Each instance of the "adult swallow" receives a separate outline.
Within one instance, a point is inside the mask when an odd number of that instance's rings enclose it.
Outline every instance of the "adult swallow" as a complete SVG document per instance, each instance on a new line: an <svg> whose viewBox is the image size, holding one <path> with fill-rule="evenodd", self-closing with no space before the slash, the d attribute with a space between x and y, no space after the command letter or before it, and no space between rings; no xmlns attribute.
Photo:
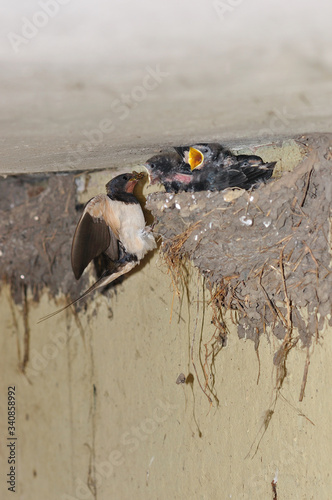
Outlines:
<svg viewBox="0 0 332 500"><path fill-rule="evenodd" d="M109 284L119 277L133 269L148 252L156 248L156 243L153 235L145 224L144 214L139 202L133 193L135 187L138 181L144 177L143 173L132 172L119 175L106 184L106 194L100 194L91 199L86 205L77 225L72 242L71 257L72 268L76 279L80 278L85 269L91 261L102 254L107 257L108 264L106 269L95 283L78 298L59 310L44 317L40 321L47 319L61 312L86 296L94 290Z"/></svg>
<svg viewBox="0 0 332 500"><path fill-rule="evenodd" d="M152 157L146 161L145 166L148 172L149 180L150 184L160 183L164 185L166 192L172 192L187 191L188 186L192 180L192 172L188 163L186 163L181 155L177 153L170 152L170 153L159 154Z"/></svg>

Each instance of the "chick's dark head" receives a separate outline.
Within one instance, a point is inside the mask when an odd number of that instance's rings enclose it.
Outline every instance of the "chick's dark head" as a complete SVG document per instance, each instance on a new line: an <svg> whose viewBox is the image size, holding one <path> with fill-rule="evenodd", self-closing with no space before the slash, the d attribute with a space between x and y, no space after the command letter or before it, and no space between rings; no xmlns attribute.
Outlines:
<svg viewBox="0 0 332 500"><path fill-rule="evenodd" d="M159 154L149 158L145 164L145 166L149 174L150 184L154 184L157 182L162 182L166 179L171 177L177 172L188 171L190 174L190 169L188 165L186 167L181 157L176 153L165 153L163 154Z"/></svg>
<svg viewBox="0 0 332 500"><path fill-rule="evenodd" d="M229 156L233 156L231 152L218 143L200 143L189 146L174 147L175 149L190 166L191 170L199 170L209 165L222 161L225 157Z"/></svg>

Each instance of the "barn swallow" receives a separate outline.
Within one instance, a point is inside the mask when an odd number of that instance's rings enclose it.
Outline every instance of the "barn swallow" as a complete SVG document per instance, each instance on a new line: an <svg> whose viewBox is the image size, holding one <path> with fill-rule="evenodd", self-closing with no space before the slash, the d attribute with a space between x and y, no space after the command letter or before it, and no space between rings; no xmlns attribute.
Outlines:
<svg viewBox="0 0 332 500"><path fill-rule="evenodd" d="M144 165L148 172L150 185L160 183L164 185L166 192L172 192L187 191L188 186L192 180L192 172L189 164L185 162L181 155L177 153L170 152L162 154L156 155L148 159Z"/></svg>
<svg viewBox="0 0 332 500"><path fill-rule="evenodd" d="M96 282L78 298L59 310L44 317L40 321L47 319L64 310L80 300L96 289L108 285L116 279L133 269L148 252L156 248L156 243L153 235L146 225L141 205L133 193L135 186L139 180L144 177L144 173L133 172L119 175L106 184L106 194L100 194L91 199L86 205L77 225L72 242L71 257L72 268L76 279L80 278L85 269L91 261L102 254L107 255L107 268Z"/></svg>
<svg viewBox="0 0 332 500"><path fill-rule="evenodd" d="M200 191L204 190L215 191L221 191L228 188L235 188L235 187L248 190L269 179L272 175L276 162L257 164L251 165L250 160L244 159L241 160L230 163L232 164L207 166L203 170L198 171L196 175L193 172L193 180L190 187L192 191Z"/></svg>
<svg viewBox="0 0 332 500"><path fill-rule="evenodd" d="M192 146L175 147L176 153L165 153L150 158L145 165L149 173L150 183L160 182L165 186L166 192L193 191L219 191L229 188L238 187L244 189L249 189L262 181L269 179L272 175L275 163L265 163L259 156L251 155L236 155L217 143L205 143Z"/></svg>
<svg viewBox="0 0 332 500"><path fill-rule="evenodd" d="M208 190L213 191L236 187L244 189L250 189L258 183L269 179L272 175L276 162L266 163L259 156L253 155L235 155L218 144L204 144L189 147L188 154L188 162L193 173L193 177L192 182L189 188L194 191Z"/></svg>

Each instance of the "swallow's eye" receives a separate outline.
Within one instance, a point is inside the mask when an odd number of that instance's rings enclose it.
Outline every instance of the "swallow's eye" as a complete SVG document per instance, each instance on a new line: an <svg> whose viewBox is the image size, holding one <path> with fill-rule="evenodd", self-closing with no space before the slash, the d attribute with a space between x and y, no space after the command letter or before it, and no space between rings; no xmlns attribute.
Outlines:
<svg viewBox="0 0 332 500"><path fill-rule="evenodd" d="M123 180L128 180L128 176L127 175L123 175L122 179L123 177Z"/></svg>

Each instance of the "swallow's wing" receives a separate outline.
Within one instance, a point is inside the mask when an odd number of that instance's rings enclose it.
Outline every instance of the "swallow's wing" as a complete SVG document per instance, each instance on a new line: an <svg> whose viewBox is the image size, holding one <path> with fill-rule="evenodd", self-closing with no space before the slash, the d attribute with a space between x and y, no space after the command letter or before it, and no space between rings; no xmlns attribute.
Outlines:
<svg viewBox="0 0 332 500"><path fill-rule="evenodd" d="M249 189L258 182L267 180L272 176L275 163L269 163L258 165L251 164L247 160L239 162L237 165L223 169L221 168L215 178L218 191L230 187L238 187L244 189Z"/></svg>
<svg viewBox="0 0 332 500"><path fill-rule="evenodd" d="M76 279L79 279L87 265L95 258L104 252L115 262L119 256L118 233L118 225L117 217L113 214L107 195L99 195L89 200L79 221L73 238L71 254L71 259L73 271Z"/></svg>
<svg viewBox="0 0 332 500"><path fill-rule="evenodd" d="M260 164L258 160L255 166L255 159L250 159L243 162L240 162L239 167L234 175L233 179L237 177L243 182L243 188L247 189L256 183L262 181L266 181L272 176L273 172L276 162L267 163L263 163L262 160ZM242 177L245 176L246 180Z"/></svg>

